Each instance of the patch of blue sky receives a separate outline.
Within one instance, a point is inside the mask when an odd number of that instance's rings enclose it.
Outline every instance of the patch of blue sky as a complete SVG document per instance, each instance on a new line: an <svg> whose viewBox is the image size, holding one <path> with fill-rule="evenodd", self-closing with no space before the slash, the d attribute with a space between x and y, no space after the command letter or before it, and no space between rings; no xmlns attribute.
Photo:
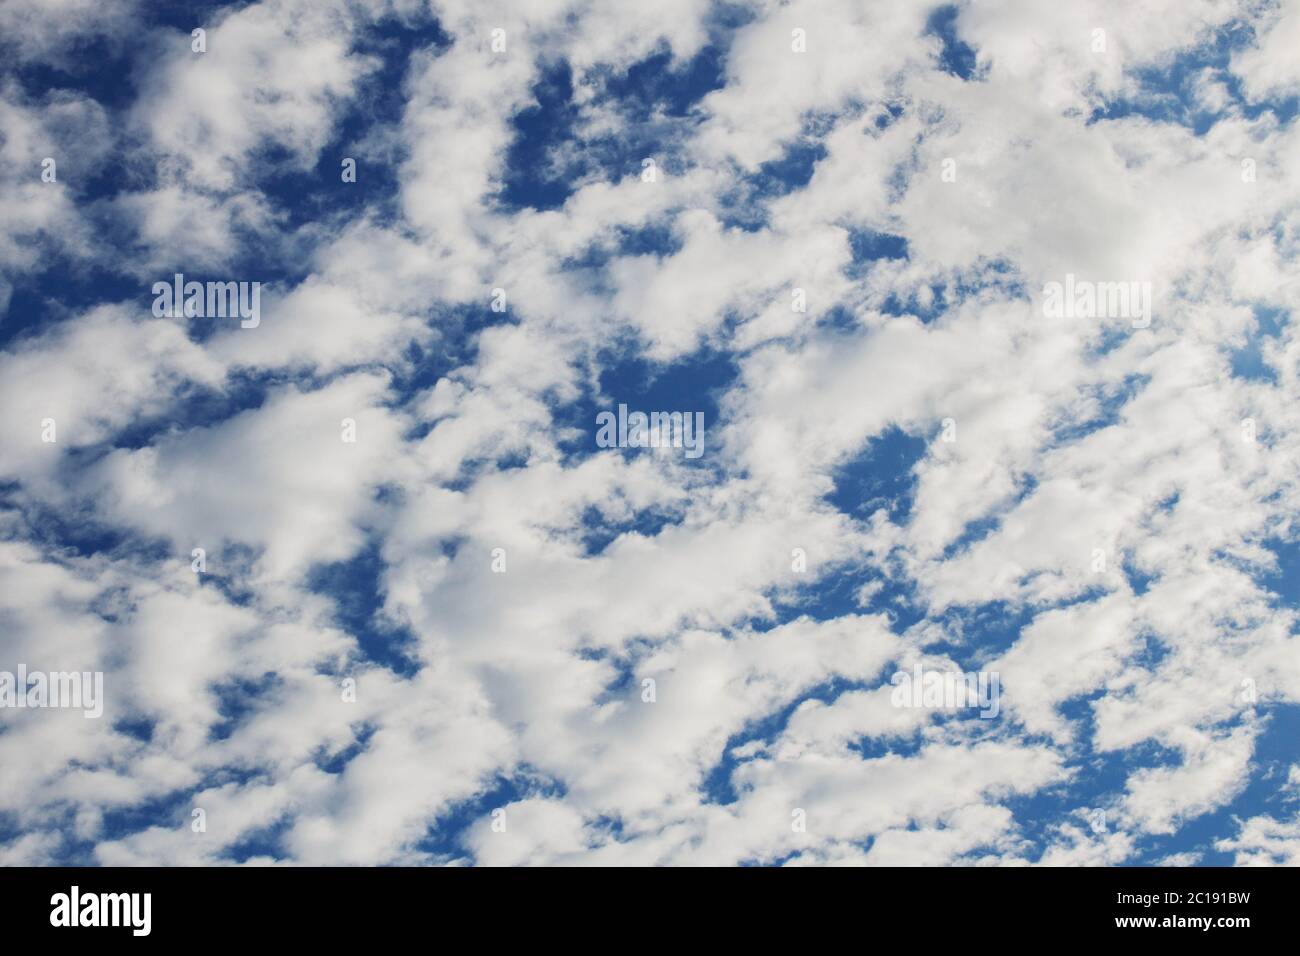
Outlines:
<svg viewBox="0 0 1300 956"><path fill-rule="evenodd" d="M860 611L864 613L883 614L889 619L891 629L896 633L903 633L926 618L928 613L926 603L915 582L894 570L888 577L880 577L883 585L871 595Z"/></svg>
<svg viewBox="0 0 1300 956"><path fill-rule="evenodd" d="M191 787L168 791L135 803L119 806L108 806L103 809L101 835L95 840L85 840L75 836L76 828L71 817L61 829L65 839L63 845L53 861L54 865L71 866L91 866L99 863L93 852L97 843L125 839L154 827L175 828L189 828L194 821L195 797L198 792L231 784L247 785L262 777L261 771L255 768L225 768L214 769L202 780ZM261 829L247 834L233 845L241 860L260 855L282 857L282 853L271 851L261 852L267 841ZM0 844L9 840L0 819ZM276 830L274 823L268 823L267 830Z"/></svg>
<svg viewBox="0 0 1300 956"><path fill-rule="evenodd" d="M898 102L882 102L874 105L878 107L873 124L876 131L880 132L890 127L906 113L905 105Z"/></svg>
<svg viewBox="0 0 1300 956"><path fill-rule="evenodd" d="M619 843L624 843L625 824L621 817L606 815L602 815L589 820L585 821L585 830L589 835L590 840L593 845L600 845L612 842Z"/></svg>
<svg viewBox="0 0 1300 956"><path fill-rule="evenodd" d="M0 350L13 351L83 311L105 302L138 302L142 315L149 315L153 300L150 283L90 264L76 261L59 251L51 250L45 256L38 271L12 275L12 292L0 315Z"/></svg>
<svg viewBox="0 0 1300 956"><path fill-rule="evenodd" d="M924 619L939 625L941 637L926 637L920 646L929 654L943 655L951 660L964 672L978 671L1013 647L1020 639L1024 631L1041 614L1095 601L1107 593L1102 586L1093 586L1060 600L1016 603L1003 599L970 605L954 605L935 613L921 614L921 601L912 598L913 617L907 626ZM1165 656L1165 648L1150 642L1142 660L1151 667Z"/></svg>
<svg viewBox="0 0 1300 956"><path fill-rule="evenodd" d="M654 537L668 526L680 523L685 513L681 508L663 508L641 509L625 520L613 519L594 506L584 509L582 517L582 540L585 557L597 557L618 539L626 534Z"/></svg>
<svg viewBox="0 0 1300 956"><path fill-rule="evenodd" d="M738 29L755 17L754 11L739 3L723 2L714 5L705 24L707 40L691 57L674 62L669 50L663 46L621 72L598 64L585 79L597 87L598 99L614 105L631 124L640 124L659 116L684 119L692 116L700 102L710 93L724 86L726 75L726 62L731 43Z"/></svg>
<svg viewBox="0 0 1300 956"><path fill-rule="evenodd" d="M102 34L79 40L67 54L56 61L20 63L16 60L0 59L0 64L9 64L3 68L3 75L14 80L24 95L30 99L38 99L53 91L72 91L95 100L110 109L126 109L138 95L137 82L133 66L138 49L115 42Z"/></svg>
<svg viewBox="0 0 1300 956"><path fill-rule="evenodd" d="M733 750L745 745L758 742L771 744L788 725L790 718L798 707L809 701L819 701L829 704L850 690L863 689L868 685L836 676L811 688L796 700L791 701L763 717L748 723L740 730L729 737L717 762L702 775L699 788L705 804L728 805L735 803L740 796L733 781L733 775L736 769L749 758L738 757Z"/></svg>
<svg viewBox="0 0 1300 956"><path fill-rule="evenodd" d="M262 549L238 542L223 541L219 548L205 556L206 571L199 573L199 586L215 588L231 605L243 607L251 605L256 595L252 585L253 571L262 554ZM187 552L180 557L181 561L192 566L191 554Z"/></svg>
<svg viewBox="0 0 1300 956"><path fill-rule="evenodd" d="M1276 559L1276 569L1262 576L1261 582L1278 595L1280 601L1290 607L1300 608L1300 540L1284 540L1275 538L1265 542L1265 546L1272 551Z"/></svg>
<svg viewBox="0 0 1300 956"><path fill-rule="evenodd" d="M752 188L751 198L770 198L785 195L803 188L810 182L817 164L829 154L824 142L807 137L787 144L781 157L761 164L756 175L752 176L749 181Z"/></svg>
<svg viewBox="0 0 1300 956"><path fill-rule="evenodd" d="M27 829L19 822L18 814L12 811L0 811L0 845L10 844L23 836ZM6 732L7 728L0 726L0 737Z"/></svg>
<svg viewBox="0 0 1300 956"><path fill-rule="evenodd" d="M361 39L354 52L375 58L379 69L360 80L355 96L340 104L339 119L313 167L304 171L283 147L270 142L249 159L250 185L260 190L287 228L328 221L368 208L382 220L393 217L400 157L374 151L392 139L376 133L399 122L404 106L401 80L414 51L445 48L451 42L433 19L409 22L391 15ZM138 302L143 314L153 305L152 283L182 272L188 280L225 280L238 275L264 284L302 281L311 266L291 244L236 226L232 257L220 267L221 275L204 275L178 256L158 264L157 275L145 281L98 263L77 262L56 249L48 252L41 271L15 277L13 294L0 321L0 347L8 347L29 333L39 333L85 309L104 302ZM59 67L21 66L5 72L15 76L31 98L55 89L70 90L91 97L109 109L112 127L134 97L134 64L149 52L129 43L119 49L100 36L75 48ZM61 163L60 179L108 245L143 253L139 238L107 202L120 195L158 185L156 168L139 162L129 143L121 137L102 165L80 179ZM153 26L173 26L188 34L193 25L209 25L212 13L231 9L224 3L175 4L151 17ZM221 320L194 319L188 329L196 341L206 341ZM343 182L341 162L346 155L358 160L356 183Z"/></svg>
<svg viewBox="0 0 1300 956"><path fill-rule="evenodd" d="M1115 800L1115 791L1103 788L1100 772L1094 768L1071 767L1077 775L1087 774L1093 785L1084 789L1070 784L1058 784L1037 790L1030 794L1010 794L997 801L1012 813L1018 837L1028 843L1018 851L1031 861L1038 861L1046 849L1059 838L1059 830L1066 826L1078 827L1087 832L1090 827L1091 814L1101 809L1110 818L1114 811L1107 812L1105 807ZM1122 789L1123 775L1111 784ZM1101 825L1107 825L1104 817Z"/></svg>
<svg viewBox="0 0 1300 956"><path fill-rule="evenodd" d="M490 456L467 458L460 463L456 477L442 482L442 487L448 490L463 493L467 491L481 478L489 474L527 467L528 461L522 449L509 449L504 451L499 450Z"/></svg>
<svg viewBox="0 0 1300 956"><path fill-rule="evenodd" d="M848 241L850 252L850 262L844 268L845 275L855 280L861 280L868 274L877 262L910 259L908 240L901 236L869 229L855 229L848 230Z"/></svg>
<svg viewBox="0 0 1300 956"><path fill-rule="evenodd" d="M597 445L597 415L607 410L616 416L621 404L630 412L682 412L683 416L702 412L705 423L702 458L689 460L682 449L682 463L705 462L710 452L710 428L718 424L720 412L719 398L737 377L737 367L727 352L702 349L677 363L662 365L626 351L610 358L610 363L598 375L598 395L585 388L579 400L554 409L556 427L575 429L576 437L563 444L569 455L604 454L663 454L653 449L603 449ZM620 536L629 533L651 537L683 518L680 507L657 507L642 509L620 519L592 506L582 514L582 543L589 558L598 555Z"/></svg>
<svg viewBox="0 0 1300 956"><path fill-rule="evenodd" d="M1289 312L1280 309L1258 306L1254 309L1255 323L1253 331L1247 333L1245 345L1229 354L1229 366L1234 377L1270 384L1278 384L1277 370L1268 363L1264 354L1266 343L1280 339L1282 329L1289 321Z"/></svg>
<svg viewBox="0 0 1300 956"><path fill-rule="evenodd" d="M819 329L823 329L838 335L852 336L861 334L863 327L863 323L857 315L849 308L843 305L837 304L832 306L819 316L816 323Z"/></svg>
<svg viewBox="0 0 1300 956"><path fill-rule="evenodd" d="M802 851L796 850L769 858L748 858L737 861L736 866L745 868L758 867L783 867L800 857Z"/></svg>
<svg viewBox="0 0 1300 956"><path fill-rule="evenodd" d="M805 615L816 620L830 620L847 614L884 613L899 632L925 618L914 584L893 567L877 567L853 562L818 569L815 555L810 555L810 581L773 597L774 620L750 622L757 629L766 629ZM836 469L833 475L835 489L826 496L827 503L856 520L868 521L877 510L884 510L892 522L905 525L910 515L917 481L914 469L929 447L925 439L892 426L871 439L863 450ZM875 586L860 604L860 590L869 585Z"/></svg>
<svg viewBox="0 0 1300 956"><path fill-rule="evenodd" d="M248 169L257 174L252 182L271 202L289 229L357 217L363 208L380 225L396 220L400 168L406 157L396 149L397 138L391 135L400 124L405 110L404 82L417 54L437 56L453 42L436 19L418 11L409 18L393 14L381 18L376 26L359 34L349 54L369 57L377 67L362 76L349 99L339 102L329 137L310 169L302 169L284 153L270 146L247 164ZM342 175L344 158L356 160L355 182L345 182Z"/></svg>
<svg viewBox="0 0 1300 956"><path fill-rule="evenodd" d="M333 774L341 774L350 761L365 752L377 729L373 724L363 723L353 728L354 736L352 742L332 752L322 748L315 753L313 759L317 768L326 773Z"/></svg>
<svg viewBox="0 0 1300 956"><path fill-rule="evenodd" d="M103 833L106 840L120 839L153 826L186 825L181 821L188 821L193 807L192 798L194 793L206 786L205 781L193 787L175 790L160 794L136 804L106 809L103 816Z"/></svg>
<svg viewBox="0 0 1300 956"><path fill-rule="evenodd" d="M721 88L724 84L728 34L715 34L714 38L689 59L675 63L669 50L662 49L633 64L621 73L598 67L588 79L598 81L602 96L618 103L619 109L631 119L646 119L658 114L683 118L689 116L694 107L709 93Z"/></svg>
<svg viewBox="0 0 1300 956"><path fill-rule="evenodd" d="M941 285L927 285L928 297L923 297L921 289L907 290L891 289L875 307L883 314L897 317L906 316L915 316L927 325L946 312L948 304L945 288Z"/></svg>
<svg viewBox="0 0 1300 956"><path fill-rule="evenodd" d="M1146 593L1152 583L1159 579L1157 575L1139 567L1135 564L1131 555L1124 555L1120 566L1129 587L1136 595L1140 596Z"/></svg>
<svg viewBox="0 0 1300 956"><path fill-rule="evenodd" d="M134 609L131 599L131 593L129 588L119 585L107 587L87 603L87 609L104 621L111 624L117 624L123 622Z"/></svg>
<svg viewBox="0 0 1300 956"><path fill-rule="evenodd" d="M597 374L598 388L585 387L580 398L552 410L557 426L576 429L577 437L561 444L569 454L580 455L604 452L647 453L647 448L603 449L596 445L597 430L596 417L600 412L608 411L617 415L619 404L627 405L627 411L704 413L704 451L699 459L682 459L684 463L710 466L710 429L718 425L721 395L735 382L738 370L730 353L705 347L671 364L656 363L642 356L636 342L623 342L621 346L598 357L604 364Z"/></svg>
<svg viewBox="0 0 1300 956"><path fill-rule="evenodd" d="M616 290L605 269L613 259L632 256L654 256L662 258L676 254L683 246L682 239L672 227L668 218L635 227L618 226L593 240L579 254L562 259L559 271L575 274L574 279L593 295L612 296Z"/></svg>
<svg viewBox="0 0 1300 956"><path fill-rule="evenodd" d="M173 556L172 549L163 538L149 539L136 534L128 534L110 524L97 520L94 511L88 503L74 503L56 508L29 499L23 495L18 483L9 483L0 489L0 513L9 512L18 516L17 530L25 541L51 557L85 558L95 556L114 558L131 558L143 561L163 561Z"/></svg>
<svg viewBox="0 0 1300 956"><path fill-rule="evenodd" d="M954 280L945 286L946 294L955 302L968 297L995 297L1029 301L1031 293L1016 265L1007 259L979 257L973 270L959 273Z"/></svg>
<svg viewBox="0 0 1300 956"><path fill-rule="evenodd" d="M79 838L75 817L76 809L71 803L62 806L62 818L46 819L43 823L62 834L64 840L53 854L50 864L60 866L94 866L100 863L93 853L97 843L122 839L156 826L188 826L195 793L204 787L224 783L214 776L192 787L168 791L130 804L102 806L101 832L97 839ZM22 825L17 814L0 813L0 846L11 844L30 831L30 827ZM69 771L77 771L82 766L75 761L68 766Z"/></svg>
<svg viewBox="0 0 1300 956"><path fill-rule="evenodd" d="M399 676L408 677L419 671L419 664L412 652L417 643L415 636L407 628L385 618L381 612L384 592L383 578L387 565L381 556L379 541L371 540L359 553L344 561L314 565L306 578L309 591L329 596L335 603L334 624L353 637L364 660L387 668Z"/></svg>
<svg viewBox="0 0 1300 956"><path fill-rule="evenodd" d="M311 377L294 375L281 370L254 370L243 368L232 370L219 389L186 380L176 387L166 411L136 419L113 433L104 442L79 447L68 452L69 459L83 467L114 449L138 449L151 446L170 435L219 425L243 413L261 408L272 391L292 383L312 385Z"/></svg>
<svg viewBox="0 0 1300 956"><path fill-rule="evenodd" d="M1023 631L1042 610L1031 606L1018 606L1002 599L973 606L953 606L927 618L941 626L944 637L928 640L922 646L926 653L946 656L965 673L977 672L1011 648L1019 639Z"/></svg>
<svg viewBox="0 0 1300 956"><path fill-rule="evenodd" d="M147 744L152 742L157 724L156 720L144 715L135 715L118 719L111 725L114 733L121 734L139 742Z"/></svg>
<svg viewBox="0 0 1300 956"><path fill-rule="evenodd" d="M1093 703L1106 694L1098 690L1060 704L1057 710L1075 725L1076 737L1065 766L1070 773L1068 780L1026 795L1013 796L1001 801L1012 811L1021 833L1035 844L1040 853L1060 825L1071 824L1089 830L1089 814L1097 810L1107 811L1108 827L1113 828L1116 820L1115 805L1125 795L1128 777L1137 770L1177 766L1182 761L1178 751L1151 740L1126 748L1101 752L1095 751L1092 744L1095 727Z"/></svg>
<svg viewBox="0 0 1300 956"><path fill-rule="evenodd" d="M666 222L650 224L635 228L620 226L615 231L612 246L614 254L621 256L635 256L654 255L661 258L673 255L682 248L683 243L680 237Z"/></svg>
<svg viewBox="0 0 1300 956"><path fill-rule="evenodd" d="M1222 807L1177 821L1176 832L1166 835L1148 835L1138 841L1138 864L1152 864L1173 853L1193 852L1202 854L1200 865L1227 866L1233 864L1233 853L1215 848L1214 842L1237 836L1240 821L1256 815L1271 815L1290 820L1296 813L1294 796L1283 791L1290 767L1300 760L1300 750L1295 742L1300 739L1300 705L1262 705L1256 709L1265 716L1266 723L1257 741L1240 790Z"/></svg>
<svg viewBox="0 0 1300 956"><path fill-rule="evenodd" d="M595 176L613 181L642 173L642 159L651 158L663 169L673 169L673 124L690 123L692 106L723 83L726 49L717 43L708 43L689 60L674 63L669 51L660 49L620 73L600 66L576 78L568 61L557 61L546 64L532 90L534 102L510 119L514 134L506 159L499 200L505 211L559 209L585 179ZM595 87L590 109L614 108L624 121L618 133L583 136L583 111L574 99L574 85L580 82Z"/></svg>
<svg viewBox="0 0 1300 956"><path fill-rule="evenodd" d="M667 172L678 172L684 160L678 153L676 142L700 119L696 108L709 93L724 86L729 46L737 27L753 17L753 12L737 4L717 3L706 25L708 39L691 57L675 60L665 45L620 71L599 63L578 77L567 62L548 63L533 90L534 104L519 111L512 119L514 134L507 156L499 200L505 211L558 209L582 183L593 178L615 181L641 173L647 157ZM620 119L618 132L584 136L583 120L585 109L613 111ZM586 107L580 111L572 93L578 83L591 87L592 94Z"/></svg>
<svg viewBox="0 0 1300 956"><path fill-rule="evenodd" d="M1098 752L1091 747L1095 728L1093 703L1106 694L1100 689L1061 704L1057 709L1077 726L1076 742L1067 765L1073 774L1068 782L1002 801L1013 811L1019 830L1037 849L1029 858L1034 859L1055 840L1059 827L1069 823L1088 831L1093 811L1106 811L1104 831L1094 834L1094 839L1119 828L1118 804L1125 798L1131 774L1150 769L1175 769L1183 764L1181 752L1151 739L1123 749ZM1294 742L1300 738L1300 707L1289 705L1257 708L1266 715L1266 724L1257 742L1247 775L1239 792L1218 809L1177 820L1172 834L1139 834L1135 854L1125 865L1152 865L1175 853L1199 853L1201 865L1231 866L1232 855L1215 849L1214 841L1235 836L1240 819L1264 813L1286 816L1294 812L1281 790L1290 765L1300 757ZM1235 720L1219 730L1230 729Z"/></svg>
<svg viewBox="0 0 1300 956"><path fill-rule="evenodd" d="M275 672L267 672L256 678L236 678L214 685L212 689L217 699L217 707L220 719L209 728L209 741L226 740L283 686L283 679Z"/></svg>
<svg viewBox="0 0 1300 956"><path fill-rule="evenodd" d="M1136 94L1117 97L1095 108L1088 118L1088 123L1140 116L1156 122L1177 124L1189 128L1198 136L1202 136L1225 114L1226 110L1208 109L1199 101L1194 89L1205 71L1227 91L1231 105L1250 120L1270 111L1279 123L1289 123L1296 115L1300 97L1293 96L1255 101L1246 96L1239 79L1228 69L1233 53L1249 48L1256 40L1254 25L1238 20L1204 42L1169 59L1130 72L1138 87Z"/></svg>
<svg viewBox="0 0 1300 956"><path fill-rule="evenodd" d="M971 747L988 742L1013 740L1020 744L1021 738L1015 737L1002 712L1001 688L1000 684L995 698L993 679L986 675L981 696L977 676L975 696L952 707L936 707L927 711L927 726L942 729L949 739L960 739L964 746ZM923 750L927 742L919 730L908 734L888 736L882 741L875 738L868 739L864 746L864 753L874 752L883 745L892 754L903 757L914 756ZM889 686L894 673L905 672L904 667L895 671L891 669L882 685Z"/></svg>
<svg viewBox="0 0 1300 956"><path fill-rule="evenodd" d="M852 260L855 264L884 259L905 259L909 257L908 242L904 237L887 233L864 229L854 229L849 231L849 238Z"/></svg>
<svg viewBox="0 0 1300 956"><path fill-rule="evenodd" d="M193 28L201 27L210 29L215 23L219 14L221 18L255 4L256 0L234 0L228 3L221 0L170 0L164 4L150 4L149 21L151 25L171 27L188 35Z"/></svg>
<svg viewBox="0 0 1300 956"><path fill-rule="evenodd" d="M1024 502L1037 487L1039 481L1035 475L1027 474L1016 477L1016 492L1001 504L992 512L966 522L961 533L946 546L942 555L944 560L948 560L987 538L1001 527L1003 517L1018 505Z"/></svg>
<svg viewBox="0 0 1300 956"><path fill-rule="evenodd" d="M1153 673L1167 661L1175 651L1175 646L1157 634L1144 631L1138 635L1138 642L1136 650L1127 657L1126 661L1129 665L1139 667Z"/></svg>
<svg viewBox="0 0 1300 956"><path fill-rule="evenodd" d="M50 90L72 90L96 100L107 108L118 110L128 108L138 96L139 65L152 62L158 54L154 44L164 41L163 34L149 34L137 31L118 36L95 34L77 38L69 48L43 63L29 62L23 63L0 56L0 72L17 80L26 96L39 96ZM250 4L251 0L170 0L166 3L151 4L148 13L148 25L155 30L165 29L175 31L169 38L188 45L190 32L197 27L212 28L216 14L226 15ZM5 39L0 36L0 51Z"/></svg>
<svg viewBox="0 0 1300 956"><path fill-rule="evenodd" d="M888 315L913 315L928 324L940 318L950 309L971 298L979 300L1030 300L1029 291L1015 266L1004 259L980 259L974 269L948 277L942 277L912 289L891 289L875 307L882 313ZM904 256L882 256L877 258L906 258L906 246L899 247L898 242L903 237L894 237L893 252L904 251ZM872 248L872 240L866 239L863 245L864 250ZM928 297L921 296L923 288L928 290ZM863 262L874 261L864 257Z"/></svg>
<svg viewBox="0 0 1300 956"><path fill-rule="evenodd" d="M753 172L735 171L734 185L719 195L717 215L725 227L755 233L769 224L769 203L773 200L805 188L812 179L818 163L829 154L824 139L844 118L862 113L866 107L859 104L850 104L837 113L813 113L806 116L799 136L784 144L781 155L763 163ZM877 129L887 125L901 112L901 107L892 106L881 111L877 121Z"/></svg>
<svg viewBox="0 0 1300 956"><path fill-rule="evenodd" d="M816 556L812 555L808 573L812 580L798 582L789 590L771 595L773 618L750 621L747 625L760 632L803 617L818 621L829 621L848 615L865 612L858 602L858 593L863 586L883 578L880 572L863 565L839 565L823 569L816 567Z"/></svg>
<svg viewBox="0 0 1300 956"><path fill-rule="evenodd" d="M266 824L244 832L237 840L223 847L217 857L239 865L254 859L283 859L290 856L284 845L283 840L293 826L293 815L284 811L278 818Z"/></svg>
<svg viewBox="0 0 1300 956"><path fill-rule="evenodd" d="M621 653L616 654L605 648L582 647L577 650L577 656L585 660L600 661L612 670L612 675L605 683L600 693L592 699L592 708L599 708L609 703L620 701L635 701L639 703L642 689L638 675L639 664L643 657L653 652L652 644L637 637L630 642Z"/></svg>
<svg viewBox="0 0 1300 956"><path fill-rule="evenodd" d="M818 684L798 699L788 703L758 720L751 722L729 738L718 761L704 774L700 787L705 803L723 805L735 803L741 797L734 781L735 770L755 756L739 756L733 751L751 744L771 745L786 730L795 711L811 700L832 706L844 693L872 690L890 685L895 668L887 667L876 679L864 682L848 680L838 676ZM847 749L867 761L888 757L911 758L921 753L925 745L925 739L918 730L901 733L861 736L847 743ZM976 733L968 738L973 742L1002 733L995 719L980 718L980 708L959 708L949 711L935 711L930 716L931 722L938 724L963 722Z"/></svg>
<svg viewBox="0 0 1300 956"><path fill-rule="evenodd" d="M412 850L445 860L460 859L469 856L465 840L470 828L483 821L491 822L493 810L508 808L509 804L528 799L547 799L562 800L568 791L562 782L546 775L530 765L520 765L507 774L498 774L482 782L482 787L473 797L455 802L441 812ZM509 826L508 810L505 824Z"/></svg>
<svg viewBox="0 0 1300 956"><path fill-rule="evenodd" d="M923 748L923 738L919 732L911 732L902 734L865 735L848 744L848 750L864 760L876 760L887 757L910 758L920 753Z"/></svg>
<svg viewBox="0 0 1300 956"><path fill-rule="evenodd" d="M395 359L384 366L391 375L390 385L383 403L385 407L396 409L423 398L428 390L456 370L472 366L477 357L481 332L490 328L516 324L516 319L510 310L500 313L492 311L489 298L481 302L436 309L427 319L434 332L428 339L408 341ZM425 420L416 423L403 437L408 441L423 438L437 422ZM338 374L346 374L350 369L344 368Z"/></svg>
<svg viewBox="0 0 1300 956"><path fill-rule="evenodd" d="M1167 495L1155 504L1155 508L1157 512L1164 514L1172 513L1177 506L1181 503L1182 496L1180 491L1175 490Z"/></svg>
<svg viewBox="0 0 1300 956"><path fill-rule="evenodd" d="M884 509L893 523L903 525L910 519L917 483L916 466L925 456L930 443L923 437L907 433L893 424L879 435L872 438L861 452L834 471L835 490L825 497L837 509L859 520L868 520L876 510Z"/></svg>
<svg viewBox="0 0 1300 956"><path fill-rule="evenodd" d="M983 79L983 74L978 70L977 52L958 35L956 25L959 8L954 4L937 7L927 21L925 33L940 40L939 65L943 71L968 81Z"/></svg>
<svg viewBox="0 0 1300 956"><path fill-rule="evenodd" d="M1100 599L1110 593L1114 589L1102 584L1095 584L1086 587L1065 598L1043 602L1033 604L1040 612L1066 608L1081 604L1091 603Z"/></svg>
<svg viewBox="0 0 1300 956"><path fill-rule="evenodd" d="M519 111L511 120L514 136L507 153L500 197L503 208L514 211L524 208L547 210L559 208L576 189L574 170L557 165L557 160L564 156L571 162L579 157L576 128L580 115L578 105L574 102L572 69L566 60L546 64L531 91L536 103Z"/></svg>
<svg viewBox="0 0 1300 956"><path fill-rule="evenodd" d="M1080 391L1081 396L1087 400L1086 410L1092 413L1083 419L1067 418L1052 424L1050 440L1045 445L1046 450L1063 447L1078 442L1093 433L1121 422L1124 407L1138 395L1150 380L1150 375L1128 375L1121 383L1105 383L1084 386Z"/></svg>

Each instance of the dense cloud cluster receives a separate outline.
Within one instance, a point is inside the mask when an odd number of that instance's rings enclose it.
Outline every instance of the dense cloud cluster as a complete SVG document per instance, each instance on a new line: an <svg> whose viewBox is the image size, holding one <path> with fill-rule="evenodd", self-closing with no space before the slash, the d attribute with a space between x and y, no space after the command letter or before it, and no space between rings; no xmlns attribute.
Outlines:
<svg viewBox="0 0 1300 956"><path fill-rule="evenodd" d="M777 0L278 0L211 6L197 23L132 0L7 0L0 16L0 586L0 670L104 672L104 716L54 709L0 710L0 863L609 864L1300 863L1300 470L1300 269L1300 1L1188 0L957 3ZM1000 713L896 707L890 677L915 667L1000 674ZM704 415L703 452L597 445L597 416L618 406ZM151 287L175 276L262 284L260 323L153 311ZM1147 284L1151 318L1045 314L1043 287L1067 281Z"/></svg>

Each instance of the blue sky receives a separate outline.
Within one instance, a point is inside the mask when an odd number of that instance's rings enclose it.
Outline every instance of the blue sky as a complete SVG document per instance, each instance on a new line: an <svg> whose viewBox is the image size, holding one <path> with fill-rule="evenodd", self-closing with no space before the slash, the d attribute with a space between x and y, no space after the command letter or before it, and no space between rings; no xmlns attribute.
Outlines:
<svg viewBox="0 0 1300 956"><path fill-rule="evenodd" d="M0 455L0 668L104 673L104 717L57 709L0 709L0 764L25 768L0 787L0 863L639 865L1293 864L1300 860L1300 595L1295 231L1300 227L1298 4L1188 3L1151 11L1105 0L1031 10L1014 3L672 3L277 0L229 4L11 0L0 14L0 394L9 413ZM596 416L620 407L704 417L701 456L672 447L603 447ZM915 670L998 676L997 716L960 706L901 706L893 689ZM153 284L258 283L258 319L155 312ZM1062 320L1042 305L1049 282L1148 289L1150 323L1104 308Z"/></svg>

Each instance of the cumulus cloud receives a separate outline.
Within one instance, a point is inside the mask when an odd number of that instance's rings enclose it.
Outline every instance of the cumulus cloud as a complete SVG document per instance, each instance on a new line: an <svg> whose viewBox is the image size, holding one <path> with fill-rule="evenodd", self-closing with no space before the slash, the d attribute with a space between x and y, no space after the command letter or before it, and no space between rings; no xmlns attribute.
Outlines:
<svg viewBox="0 0 1300 956"><path fill-rule="evenodd" d="M103 673L104 717L64 709L4 711L0 805L0 863L1045 865L1296 863L1295 768L1274 753L1300 703L1296 628L1298 245L1293 3L1242 31L1253 3L814 3L613 5L599 0L324 3L265 0L213 10L200 51L180 28L133 19L133 4L5 5L0 27L15 61L54 64L63 80L42 86L17 67L0 80L0 307L0 406L0 666ZM701 458L674 447L599 447L596 414L619 407L705 416ZM259 282L260 320L152 310L151 284L179 272L195 282ZM960 699L900 704L896 688L913 673L997 675L998 706L985 718ZM91 37L131 68L126 96L70 53ZM1061 315L1045 307L1051 282L1090 292Z"/></svg>

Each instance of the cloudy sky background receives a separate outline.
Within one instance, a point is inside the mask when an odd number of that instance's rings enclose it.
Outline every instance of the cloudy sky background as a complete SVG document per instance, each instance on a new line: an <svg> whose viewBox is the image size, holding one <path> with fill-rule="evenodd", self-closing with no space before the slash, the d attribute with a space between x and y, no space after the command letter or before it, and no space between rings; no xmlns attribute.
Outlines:
<svg viewBox="0 0 1300 956"><path fill-rule="evenodd" d="M609 864L1300 864L1300 336L1290 319L1300 300L1300 0L865 2L268 0L258 3L6 0L0 12L0 670L103 670L106 712L0 711L0 863ZM890 676L915 666L1001 674L1000 716L892 707ZM704 454L596 447L595 415L622 402L634 409L704 412ZM1041 288L1066 276L1153 284L1153 321L1044 317ZM262 320L154 318L152 283L187 278L262 282ZM207 550L207 574L191 572L191 549Z"/></svg>

